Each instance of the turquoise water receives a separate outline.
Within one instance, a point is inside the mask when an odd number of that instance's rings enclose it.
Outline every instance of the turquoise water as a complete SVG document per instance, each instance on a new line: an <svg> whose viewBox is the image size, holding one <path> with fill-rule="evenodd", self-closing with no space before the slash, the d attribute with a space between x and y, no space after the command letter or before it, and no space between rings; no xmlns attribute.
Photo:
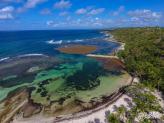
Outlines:
<svg viewBox="0 0 164 123"><path fill-rule="evenodd" d="M119 44L106 41L105 39L105 35L99 31L93 30L81 30L75 31L33 31L11 32L0 32L0 58L9 57L5 59L1 59L0 64L0 86L1 90L0 95L0 100L4 99L11 93L18 88L24 87L29 88L33 87L33 91L30 93L30 97L36 102L44 105L48 105L53 102L56 102L62 105L66 100L71 98L80 97L84 98L88 101L94 97L90 96L84 97L85 93L96 92L97 89L102 90L103 85L109 85L111 79L115 82L114 86L116 86L118 81L121 81L116 79L119 75L113 75L114 71L108 71L104 68L103 64L95 59L91 58L81 55L73 55L63 54L55 50L55 48L72 44L92 45L99 46L98 50L93 53L96 54L107 54L111 52L117 48ZM105 89L99 96L100 96L109 90ZM109 83L106 81L109 80Z"/></svg>

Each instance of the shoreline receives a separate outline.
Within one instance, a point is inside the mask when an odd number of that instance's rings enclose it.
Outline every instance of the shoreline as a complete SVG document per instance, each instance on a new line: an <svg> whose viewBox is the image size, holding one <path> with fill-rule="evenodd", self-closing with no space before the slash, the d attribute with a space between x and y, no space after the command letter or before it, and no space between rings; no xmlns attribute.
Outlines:
<svg viewBox="0 0 164 123"><path fill-rule="evenodd" d="M60 123L61 121L77 119L82 118L86 116L91 115L97 112L106 108L114 103L121 97L122 97L123 93L124 95L125 93L124 87L123 87L114 92L110 95L106 98L108 98L107 100L103 102L95 108L93 107L92 109L86 110L86 111L73 114L71 118L66 119L62 119L56 120L54 121ZM132 77L130 77L128 82L130 86L132 83L134 78Z"/></svg>
<svg viewBox="0 0 164 123"><path fill-rule="evenodd" d="M95 105L89 108L87 108L76 113L69 114L65 115L61 115L57 117L47 117L43 115L42 116L42 112L32 116L29 118L24 118L21 114L15 115L13 115L13 120L10 122L17 123L35 123L36 119L40 119L39 117L43 117L41 119L43 122L43 123L48 122L52 123L55 122L61 123L66 121L67 122L74 120L78 120L82 118L87 118L85 117L91 116L100 111L104 110L117 102L123 95L125 93L123 88L130 85L133 81L133 78L130 74L129 76L125 81L126 85L122 86L115 90L109 95L104 98L103 99L101 102L99 102ZM88 54L85 56L90 57L96 57L107 58L120 59L115 55L102 55ZM45 56L42 54L26 54L18 57L16 58L20 58L28 56ZM106 40L111 42L110 38L109 36L109 40ZM116 42L115 40L115 43L119 43L121 42ZM117 51L118 50L120 48L116 48ZM22 106L18 107L21 108L21 107ZM102 118L104 118L103 116Z"/></svg>
<svg viewBox="0 0 164 123"><path fill-rule="evenodd" d="M124 87L118 89L118 90L113 92L112 94L105 98L107 98L107 99L100 103L98 105L86 110L82 111L72 114L63 115L56 117L44 117L41 112L41 114L38 114L26 119L27 118L23 118L21 115L14 117L14 121L13 119L12 123L36 123L36 121L42 123L47 123L45 122L51 123L88 123L92 118L93 120L93 115L98 114L99 117L101 111L101 115L104 115L107 109L113 112L114 112L113 107L117 102L119 106L123 104L128 108L126 105L127 105L124 99L125 97L130 99L131 101L131 98L124 94L126 93L124 89L126 86L122 86ZM129 84L127 86L131 85L133 82L134 79L131 75L129 79L128 78L128 82ZM82 119L86 120L84 121L86 122L81 122ZM103 117L101 118L105 118L107 117ZM120 100L122 101L119 101ZM87 122L86 121L87 119Z"/></svg>
<svg viewBox="0 0 164 123"><path fill-rule="evenodd" d="M113 96L113 99L112 97L105 101L100 105L96 107L98 108L94 108L85 112L84 110L84 114L83 116L83 112L76 113L74 116L73 114L71 118L71 115L70 118L57 119L53 122L62 123L66 123L62 121L64 121L68 122L71 121L71 123L73 123L72 119L73 120L75 120L83 118L89 115L91 115L110 106L111 105L121 98L124 94L126 92L123 92L119 91L125 87L125 86L121 88L120 88L116 91L111 94L111 95L108 97ZM117 50L112 52L115 53L115 55L102 55L88 54L85 56L92 57L108 58L113 58L120 59L117 57L116 53L120 51L120 50L124 50L125 44L126 43L118 42L118 41L114 39L113 35L108 32L101 32L103 33L107 36L106 40L111 42L118 43L121 45L116 49ZM131 79L129 84L127 86L131 85L133 82L134 78L130 75L130 79ZM77 115L79 114L80 116ZM114 93L114 95L112 94Z"/></svg>
<svg viewBox="0 0 164 123"><path fill-rule="evenodd" d="M97 105L98 106L95 106L89 109L84 110L86 111L82 111L72 114L62 115L54 118L52 117L46 118L46 117L42 119L44 121L45 119L45 122L50 121L48 122L62 123L66 123L71 122L71 123L75 121L75 122L76 123L76 120L82 119L82 118L86 119L85 118L90 116L91 117L96 113L101 112L101 111L106 109L107 108L108 108L113 105L120 99L121 99L124 94L125 93L123 89L126 86L124 86L115 91L107 97L107 100L105 100ZM100 55L90 54L85 55L89 57L94 57L109 58L113 58L120 59L115 55ZM133 81L134 78L131 75L128 80L126 82L128 83L127 86L131 85ZM113 41L113 40L111 41L111 40L110 36L109 39L107 41L114 42L116 43L120 43L121 45L121 46L115 50L117 50L117 52L122 49L119 48L123 45L122 44L122 43L121 42ZM38 119L36 118L41 116L39 114L38 116L34 117L36 116L33 117L34 119L31 118L31 120ZM28 120L27 122L23 122L21 121L20 123L24 123L28 123ZM18 121L12 123L17 123L17 122L19 123ZM79 122L77 122L77 123L81 123ZM89 118L88 121L90 120ZM29 122L32 123L34 122ZM111 38L113 39L113 37Z"/></svg>
<svg viewBox="0 0 164 123"><path fill-rule="evenodd" d="M125 43L120 42L113 38L115 37L108 31L103 31L100 33L104 33L105 37L106 36L105 40L109 42L118 43L121 45L113 51L112 52L111 54L114 54L112 55L107 54L105 55L89 54L86 54L86 56L90 57L94 57L109 58L114 58L119 59L117 55L116 55L120 50L124 50L125 48Z"/></svg>
<svg viewBox="0 0 164 123"><path fill-rule="evenodd" d="M121 44L119 45L121 46L117 48L116 52L121 51L119 50L124 50L125 49L124 46L125 48L125 43L123 43L119 41L117 41L114 37L109 31L105 31L104 34L108 35L106 39L106 40L112 42Z"/></svg>

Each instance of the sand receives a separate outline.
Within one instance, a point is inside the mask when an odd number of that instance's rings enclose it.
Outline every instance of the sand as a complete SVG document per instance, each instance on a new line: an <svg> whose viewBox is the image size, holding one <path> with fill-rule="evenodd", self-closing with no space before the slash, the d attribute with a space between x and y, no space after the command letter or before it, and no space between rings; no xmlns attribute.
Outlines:
<svg viewBox="0 0 164 123"><path fill-rule="evenodd" d="M115 107L119 107L119 106L123 105L128 108L128 103L124 100L127 99L132 100L131 98L126 95L122 95L117 101L105 108L93 113L93 114L88 115L88 116L77 119L71 119L73 120L58 122L61 123L89 123L87 122L91 121L89 122L99 120L100 122L101 123L106 123L107 119L106 121L106 116L107 112L115 112Z"/></svg>
<svg viewBox="0 0 164 123"><path fill-rule="evenodd" d="M107 112L115 112L115 108L120 106L123 105L129 109L129 108L128 104L126 100L132 101L132 99L128 96L124 94L121 97L112 104L108 106L107 107L97 111L89 115L79 118L75 119L77 118L73 118L70 120L66 120L59 122L55 122L56 123L89 123L87 122L92 121L99 120L100 122L101 123L106 123L106 116ZM35 122L44 123L54 123L54 122L54 118L46 118L41 116L43 115L38 115L38 116L26 119L22 119L18 117L20 116L15 117L13 123L37 123Z"/></svg>

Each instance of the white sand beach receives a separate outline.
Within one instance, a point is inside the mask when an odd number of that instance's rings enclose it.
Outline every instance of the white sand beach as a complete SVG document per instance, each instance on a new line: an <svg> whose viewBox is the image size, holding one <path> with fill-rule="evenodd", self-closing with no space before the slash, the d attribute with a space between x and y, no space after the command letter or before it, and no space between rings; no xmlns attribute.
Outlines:
<svg viewBox="0 0 164 123"><path fill-rule="evenodd" d="M125 95L123 95L115 102L107 107L96 112L94 112L94 113L84 117L77 119L72 119L68 121L69 120L60 122L58 123L86 123L98 121L101 123L107 123L106 116L109 112L112 113L110 112L115 112L115 108L120 106L123 105L128 108L129 108L128 102L125 100L127 100L131 101L132 99L128 96L124 94Z"/></svg>
<svg viewBox="0 0 164 123"><path fill-rule="evenodd" d="M124 93L121 97L112 104L108 106L107 107L97 111L93 113L83 117L77 118L73 118L70 120L64 120L57 123L86 123L97 120L101 122L99 123L106 123L106 115L110 112L115 112L115 109L120 106L123 105L129 109L129 106L128 101L132 102L131 101L132 99L126 95ZM14 118L13 123L39 123L37 122L42 123L54 123L54 119L53 117L49 118L42 117L42 115L38 115L27 119L25 118L22 119L21 116L18 115L18 116Z"/></svg>

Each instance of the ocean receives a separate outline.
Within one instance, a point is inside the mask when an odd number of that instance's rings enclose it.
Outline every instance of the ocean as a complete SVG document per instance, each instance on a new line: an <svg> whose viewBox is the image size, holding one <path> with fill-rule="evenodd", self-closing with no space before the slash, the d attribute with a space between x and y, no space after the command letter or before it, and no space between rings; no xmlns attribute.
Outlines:
<svg viewBox="0 0 164 123"><path fill-rule="evenodd" d="M101 46L101 50L100 48L99 51L95 51L95 54L103 54L111 52L118 47L119 47L119 44L105 41L106 35L100 31L98 30L45 30L43 31L1 31L0 34L0 57L1 61L10 57L14 57L16 56L28 54L43 54L52 56L59 55L59 51L55 50L55 48L56 48L70 44L75 44L92 45L96 45Z"/></svg>

